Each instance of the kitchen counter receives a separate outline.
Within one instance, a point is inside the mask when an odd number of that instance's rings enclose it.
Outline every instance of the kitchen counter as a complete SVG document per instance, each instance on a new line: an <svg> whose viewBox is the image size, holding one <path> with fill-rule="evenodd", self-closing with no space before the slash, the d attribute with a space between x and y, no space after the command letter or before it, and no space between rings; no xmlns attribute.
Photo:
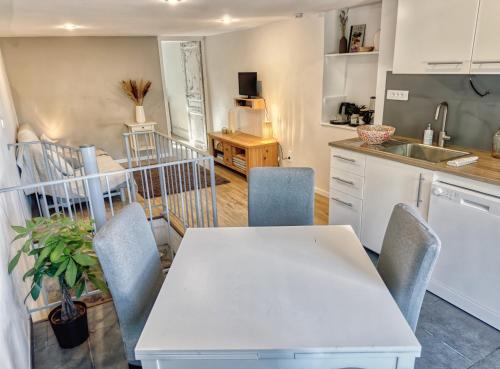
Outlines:
<svg viewBox="0 0 500 369"><path fill-rule="evenodd" d="M427 169L439 172L448 173L496 185L500 185L500 159L493 158L490 152L476 150L451 146L447 148L470 152L471 155L478 156L479 160L475 163L461 167L452 167L447 165L446 162L434 163L402 156L387 152L381 151L378 145L369 145L363 142L358 137L353 139L331 142L330 146L383 158ZM421 142L418 140L395 136L393 140L410 143Z"/></svg>

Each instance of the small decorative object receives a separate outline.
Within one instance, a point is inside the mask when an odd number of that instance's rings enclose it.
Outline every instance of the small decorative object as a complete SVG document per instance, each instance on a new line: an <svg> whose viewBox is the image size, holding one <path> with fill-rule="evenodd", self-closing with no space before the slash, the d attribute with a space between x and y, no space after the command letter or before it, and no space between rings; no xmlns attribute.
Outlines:
<svg viewBox="0 0 500 369"><path fill-rule="evenodd" d="M347 44L346 31L346 27L348 19L348 13L349 9L341 9L339 13L340 32L342 36L340 39L339 44L339 53L347 53L348 49Z"/></svg>
<svg viewBox="0 0 500 369"><path fill-rule="evenodd" d="M136 105L136 123L145 123L146 121L144 109L143 105L144 99L148 92L151 86L151 81L145 81L141 79L140 81L132 80L125 80L121 81L121 85L123 90Z"/></svg>
<svg viewBox="0 0 500 369"><path fill-rule="evenodd" d="M380 47L380 35L381 31L379 28L375 33L373 43L375 52L376 51L378 51Z"/></svg>
<svg viewBox="0 0 500 369"><path fill-rule="evenodd" d="M355 25L351 26L349 42L349 52L353 53L355 52L359 52L361 47L363 46L365 36L366 24L361 24L363 25Z"/></svg>
<svg viewBox="0 0 500 369"><path fill-rule="evenodd" d="M90 281L94 286L102 291L107 291L107 287L102 278L102 272L92 246L93 232L92 224L88 221L74 221L69 218L59 215L54 215L50 218L35 218L28 220L25 227L19 226L12 227L17 234L13 241L25 239L23 245L8 264L8 272L11 273L18 263L21 255L35 256L36 260L33 267L26 272L23 278L32 278L30 294L33 300L37 300L42 289L44 277L53 278L58 281L62 297L62 304L53 309L49 315L49 321L61 348L73 348L86 341L89 335L87 317L87 309L85 303L72 300L72 291L76 297L80 298L85 289L86 282Z"/></svg>
<svg viewBox="0 0 500 369"><path fill-rule="evenodd" d="M395 131L395 127L384 125L363 125L357 127L357 132L360 139L364 142L371 145L377 145L387 141L394 135Z"/></svg>
<svg viewBox="0 0 500 369"><path fill-rule="evenodd" d="M493 137L493 145L492 156L500 159L500 128L495 134Z"/></svg>
<svg viewBox="0 0 500 369"><path fill-rule="evenodd" d="M372 46L362 46L359 48L359 52L372 52L374 49L374 47Z"/></svg>

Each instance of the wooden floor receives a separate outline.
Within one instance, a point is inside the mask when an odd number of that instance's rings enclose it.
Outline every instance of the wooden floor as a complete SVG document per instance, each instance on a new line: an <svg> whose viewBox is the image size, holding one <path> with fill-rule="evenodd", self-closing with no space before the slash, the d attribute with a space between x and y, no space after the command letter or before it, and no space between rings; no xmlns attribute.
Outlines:
<svg viewBox="0 0 500 369"><path fill-rule="evenodd" d="M248 226L247 211L248 188L245 176L224 167L220 165L216 165L216 173L231 181L230 183L222 185L216 186L218 219L220 227L225 227ZM316 194L315 201L315 224L321 225L328 224L328 198Z"/></svg>

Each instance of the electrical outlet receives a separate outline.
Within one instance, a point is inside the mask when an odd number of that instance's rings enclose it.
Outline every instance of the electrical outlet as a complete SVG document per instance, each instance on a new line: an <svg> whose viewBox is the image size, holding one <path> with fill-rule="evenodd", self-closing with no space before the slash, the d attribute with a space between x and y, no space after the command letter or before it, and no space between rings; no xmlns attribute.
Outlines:
<svg viewBox="0 0 500 369"><path fill-rule="evenodd" d="M409 97L409 91L405 90L388 90L387 93L387 99L389 100L408 101Z"/></svg>
<svg viewBox="0 0 500 369"><path fill-rule="evenodd" d="M286 159L292 161L292 152L290 149L287 153L287 155Z"/></svg>

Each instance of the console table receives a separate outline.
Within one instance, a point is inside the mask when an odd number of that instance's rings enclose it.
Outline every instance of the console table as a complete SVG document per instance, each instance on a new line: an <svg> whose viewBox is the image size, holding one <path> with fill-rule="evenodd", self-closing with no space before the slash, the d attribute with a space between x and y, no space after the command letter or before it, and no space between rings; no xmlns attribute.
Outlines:
<svg viewBox="0 0 500 369"><path fill-rule="evenodd" d="M131 148L133 152L134 157L137 161L141 156L141 151L151 151L155 149L154 134L157 123L155 122L147 122L143 123L125 123L129 133L132 134L131 139Z"/></svg>
<svg viewBox="0 0 500 369"><path fill-rule="evenodd" d="M214 157L215 162L246 175L252 167L276 167L279 165L278 160L278 142L272 138L263 138L239 132L225 134L218 132L208 133L209 139L209 146L210 152Z"/></svg>

